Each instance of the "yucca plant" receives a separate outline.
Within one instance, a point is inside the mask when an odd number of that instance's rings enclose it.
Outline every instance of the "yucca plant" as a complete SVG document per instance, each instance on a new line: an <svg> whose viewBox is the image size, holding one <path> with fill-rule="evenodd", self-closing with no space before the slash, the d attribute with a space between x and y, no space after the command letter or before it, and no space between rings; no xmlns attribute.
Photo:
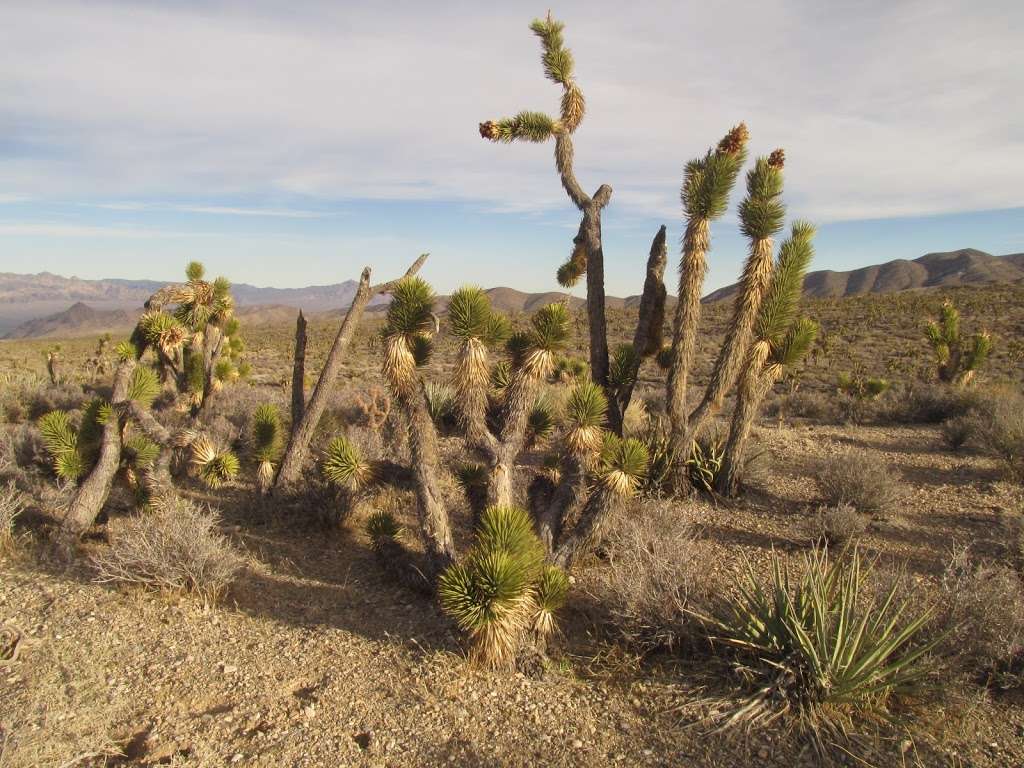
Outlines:
<svg viewBox="0 0 1024 768"><path fill-rule="evenodd" d="M686 221L679 272L679 287L673 327L673 336L668 368L667 398L673 438L677 451L682 455L690 448L686 441L688 420L687 401L688 374L693 361L701 312L700 300L707 268L707 256L711 241L711 223L726 212L730 193L746 158L746 149L749 133L745 124L739 123L716 146L702 157L691 160L685 167L681 196Z"/></svg>
<svg viewBox="0 0 1024 768"><path fill-rule="evenodd" d="M558 419L556 408L549 398L542 394L535 399L528 416L527 429L525 443L525 447L531 448L541 444L548 440L554 432Z"/></svg>
<svg viewBox="0 0 1024 768"><path fill-rule="evenodd" d="M704 618L714 639L736 649L736 663L753 676L757 691L732 713L729 725L767 724L781 717L789 717L815 737L843 735L857 718L891 721L893 700L918 695L928 670L924 659L937 641L925 642L919 638L933 611L916 609L913 598L899 599L896 583L878 600L868 596L864 587L871 569L864 567L856 547L844 557L830 558L826 549L816 549L804 558L803 575L794 579L779 554L772 551L770 581L766 588L748 564L746 578L734 585L737 593L721 616Z"/></svg>
<svg viewBox="0 0 1024 768"><path fill-rule="evenodd" d="M373 464L365 458L357 446L345 436L338 436L328 446L321 464L321 471L328 480L342 489L352 492L358 492L365 489L375 481L376 473Z"/></svg>
<svg viewBox="0 0 1024 768"><path fill-rule="evenodd" d="M959 310L948 300L942 304L939 318L928 323L925 329L927 338L936 361L936 370L939 381L964 386L970 384L991 353L992 345L991 335L986 331L975 334L968 339L964 338L960 328L961 320Z"/></svg>
<svg viewBox="0 0 1024 768"><path fill-rule="evenodd" d="M564 600L567 586L550 566L544 567L544 549L535 533L528 513L516 507L489 507L484 511L477 529L474 546L462 561L449 567L441 576L438 583L438 594L442 607L471 638L471 659L490 668L511 668L532 630L546 637L555 627L554 613Z"/></svg>
<svg viewBox="0 0 1024 768"><path fill-rule="evenodd" d="M191 444L191 462L201 480L211 489L216 489L233 480L237 477L240 469L240 463L238 457L228 449L217 445L213 440L205 436L197 439Z"/></svg>
<svg viewBox="0 0 1024 768"><path fill-rule="evenodd" d="M60 410L52 411L41 416L38 423L43 444L50 456L54 472L60 479L75 482L92 469L98 455L104 424L111 415L110 406L100 399L93 399L83 411L79 428L75 428L68 413Z"/></svg>
<svg viewBox="0 0 1024 768"><path fill-rule="evenodd" d="M813 256L814 226L806 222L798 221L793 224L791 234L781 247L769 289L761 306L753 333L753 341L737 389L736 402L725 447L721 470L715 481L715 489L725 495L735 495L741 482L741 470L746 459L749 434L766 395L780 378L803 360L817 339L818 327L814 321L797 316L805 274Z"/></svg>
<svg viewBox="0 0 1024 768"><path fill-rule="evenodd" d="M424 383L424 393L429 414L436 427L442 431L447 431L454 426L456 419L456 413L455 392L452 387L442 383L429 381Z"/></svg>
<svg viewBox="0 0 1024 768"><path fill-rule="evenodd" d="M283 429L279 408L272 404L262 404L255 409L250 420L250 433L249 437L251 458L257 465L257 483L262 494L268 492L273 480L276 465L279 460L283 445Z"/></svg>
<svg viewBox="0 0 1024 768"><path fill-rule="evenodd" d="M891 388L891 384L887 379L866 376L858 371L851 373L842 373L837 376L836 385L839 392L858 401L875 401Z"/></svg>
<svg viewBox="0 0 1024 768"><path fill-rule="evenodd" d="M724 447L718 435L693 441L689 455L685 462L690 483L696 488L709 492L713 490L722 467L725 456Z"/></svg>

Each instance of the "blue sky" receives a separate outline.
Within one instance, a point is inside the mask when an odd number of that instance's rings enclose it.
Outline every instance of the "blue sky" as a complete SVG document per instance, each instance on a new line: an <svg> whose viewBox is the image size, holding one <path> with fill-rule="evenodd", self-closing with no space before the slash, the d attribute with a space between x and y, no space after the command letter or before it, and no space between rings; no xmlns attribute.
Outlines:
<svg viewBox="0 0 1024 768"><path fill-rule="evenodd" d="M382 279L397 273L422 250L433 254L425 275L443 292L463 282L555 290L554 271L566 254L579 219L554 175L550 145L493 145L479 139L476 123L527 108L556 111L559 91L542 77L529 19L547 8L521 5L383 3L364 8L335 2L37 2L0 5L0 271L57 273L85 277L177 278L185 261L196 257L237 281L282 287L331 283L355 277L368 262ZM765 2L565 3L553 9L565 22L589 113L576 135L577 175L590 190L605 182L616 190L604 217L608 291L619 296L639 292L650 239L663 222L676 252L682 228L678 194L682 166L742 118L751 128L753 153L786 148L788 212L820 224L816 268L841 269L969 246L995 253L1024 252L1024 76L1015 35L1024 21L1021 3L995 0L968 3L862 2L831 4L770 0ZM715 229L707 291L735 280L745 251L732 211Z"/></svg>

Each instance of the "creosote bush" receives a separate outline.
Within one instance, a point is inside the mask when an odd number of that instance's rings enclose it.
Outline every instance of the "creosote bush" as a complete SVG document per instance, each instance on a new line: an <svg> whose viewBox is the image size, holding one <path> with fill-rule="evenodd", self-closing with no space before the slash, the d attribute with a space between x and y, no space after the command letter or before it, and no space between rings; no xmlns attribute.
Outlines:
<svg viewBox="0 0 1024 768"><path fill-rule="evenodd" d="M824 461L817 472L817 482L826 503L834 507L849 505L861 514L883 516L890 513L901 494L898 480L884 464L872 461L868 455L854 450L845 450Z"/></svg>
<svg viewBox="0 0 1024 768"><path fill-rule="evenodd" d="M1024 394L1015 388L1007 386L991 389L978 401L968 418L970 423L971 441L979 450L1000 460L1010 476L1019 481L1024 480Z"/></svg>
<svg viewBox="0 0 1024 768"><path fill-rule="evenodd" d="M218 529L220 520L216 511L177 498L157 509L126 521L117 532L108 548L93 556L97 582L132 584L152 589L192 592L208 603L215 602L233 582L243 565L243 560Z"/></svg>
<svg viewBox="0 0 1024 768"><path fill-rule="evenodd" d="M813 537L826 543L838 551L861 536L866 530L869 522L868 518L849 503L841 503L834 506L820 506L815 515L813 523Z"/></svg>

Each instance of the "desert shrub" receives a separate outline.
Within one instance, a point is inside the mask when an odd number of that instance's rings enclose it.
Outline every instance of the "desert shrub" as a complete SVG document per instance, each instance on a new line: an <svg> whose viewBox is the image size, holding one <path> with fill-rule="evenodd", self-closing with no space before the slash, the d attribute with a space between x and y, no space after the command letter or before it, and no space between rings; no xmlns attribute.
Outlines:
<svg viewBox="0 0 1024 768"><path fill-rule="evenodd" d="M737 593L707 622L714 637L735 650L734 664L755 691L734 711L728 721L732 725L767 724L784 715L814 737L845 735L857 719L889 720L894 699L915 697L929 669L924 660L936 641L924 641L922 631L931 613L911 610L912 596L900 598L895 585L878 599L869 594L870 567L864 568L856 548L845 557L831 558L823 548L806 555L802 575L793 577L779 553L772 552L770 580L766 586L750 567L745 578L735 585Z"/></svg>
<svg viewBox="0 0 1024 768"><path fill-rule="evenodd" d="M767 415L777 415L797 417L819 422L828 423L835 421L837 417L837 408L835 400L820 392L804 391L798 391L783 397L779 400L773 412L766 410Z"/></svg>
<svg viewBox="0 0 1024 768"><path fill-rule="evenodd" d="M961 669L987 682L1002 687L1024 687L1024 669L1013 669L1015 662L1019 664L1024 653L1024 587L1018 574L1011 568L1002 565L976 562L967 548L955 549L942 577L942 610L933 623L931 631L940 638L940 649L943 655Z"/></svg>
<svg viewBox="0 0 1024 768"><path fill-rule="evenodd" d="M902 423L924 423L937 424L953 418L965 415L978 401L979 395L978 390L967 388L958 388L933 382L932 384L916 384L901 392L899 397L890 398L890 407L887 415L890 420Z"/></svg>
<svg viewBox="0 0 1024 768"><path fill-rule="evenodd" d="M38 427L34 424L26 423L18 426L12 437L13 454L16 464L22 469L48 469L50 465L50 458Z"/></svg>
<svg viewBox="0 0 1024 768"><path fill-rule="evenodd" d="M940 430L944 444L952 451L959 452L971 438L974 432L974 420L967 416L956 416L942 423Z"/></svg>
<svg viewBox="0 0 1024 768"><path fill-rule="evenodd" d="M720 430L709 430L707 434L694 441L691 447L691 453L685 464L687 475L692 485L699 490L710 492L714 489L717 477L722 468L725 456L724 449L725 438Z"/></svg>
<svg viewBox="0 0 1024 768"><path fill-rule="evenodd" d="M39 388L28 395L28 412L30 418L36 419L48 412L56 410L70 411L81 409L88 399L84 393L81 386L65 383Z"/></svg>
<svg viewBox="0 0 1024 768"><path fill-rule="evenodd" d="M815 515L813 523L813 537L818 540L823 540L829 545L839 548L844 547L858 538L867 530L868 519L849 503L843 503L835 506L827 506L819 507Z"/></svg>
<svg viewBox="0 0 1024 768"><path fill-rule="evenodd" d="M694 633L694 623L687 611L703 607L708 593L707 565L692 525L675 507L666 503L649 503L638 509L631 509L612 525L604 543L608 565L596 570L587 590L607 614L607 628L618 638L641 652L678 646Z"/></svg>
<svg viewBox="0 0 1024 768"><path fill-rule="evenodd" d="M4 488L0 488L0 555L12 551L14 546L14 524L16 519L24 510L26 505L24 496L16 487L12 481Z"/></svg>
<svg viewBox="0 0 1024 768"><path fill-rule="evenodd" d="M674 496L677 491L675 466L676 462L676 453L673 448L671 439L661 419L655 419L650 422L647 429L639 438L646 448L649 458L647 472L641 482L640 494L649 498L665 498Z"/></svg>
<svg viewBox="0 0 1024 768"><path fill-rule="evenodd" d="M972 442L982 451L999 459L1014 478L1024 481L1024 395L1012 387L1000 387L987 391L974 407L969 418L971 424Z"/></svg>
<svg viewBox="0 0 1024 768"><path fill-rule="evenodd" d="M817 483L827 504L833 507L849 505L862 514L883 515L889 512L901 495L898 480L884 464L873 460L865 454L851 450L846 450L831 457L822 463L817 474Z"/></svg>
<svg viewBox="0 0 1024 768"><path fill-rule="evenodd" d="M215 602L233 582L243 565L242 559L218 529L220 518L215 511L181 499L176 499L149 513L127 520L113 538L109 547L92 557L98 582L140 585L152 589L192 592L208 603Z"/></svg>

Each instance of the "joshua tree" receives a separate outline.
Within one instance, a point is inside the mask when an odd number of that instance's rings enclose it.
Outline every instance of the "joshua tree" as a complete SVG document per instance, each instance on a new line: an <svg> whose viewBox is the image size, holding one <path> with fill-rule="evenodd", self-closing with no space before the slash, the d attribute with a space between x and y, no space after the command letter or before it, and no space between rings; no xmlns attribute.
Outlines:
<svg viewBox="0 0 1024 768"><path fill-rule="evenodd" d="M740 377L728 438L725 444L722 466L715 479L717 492L733 496L738 489L745 460L749 434L765 396L786 371L803 359L814 343L818 330L817 324L808 319L797 317L804 276L813 255L814 226L805 222L794 222L790 239L782 244L769 289L762 303L753 334L753 342Z"/></svg>
<svg viewBox="0 0 1024 768"><path fill-rule="evenodd" d="M938 321L930 321L926 327L926 334L936 361L938 379L942 382L965 386L972 382L977 372L985 363L991 351L992 343L990 334L986 331L975 334L968 340L963 337L960 327L960 313L952 303L948 300L943 303Z"/></svg>
<svg viewBox="0 0 1024 768"><path fill-rule="evenodd" d="M679 267L679 291L673 326L673 335L669 364L667 400L675 451L682 457L689 449L687 400L688 374L693 361L701 311L700 300L707 268L707 253L710 247L710 224L726 212L729 195L746 158L745 146L749 135L744 123L735 127L711 150L702 157L690 161L685 168L681 196L686 222L681 261Z"/></svg>
<svg viewBox="0 0 1024 768"><path fill-rule="evenodd" d="M747 196L742 202L739 210L742 232L750 240L750 249L741 278L725 340L721 348L702 401L689 416L688 435L691 440L699 435L707 419L720 408L724 398L735 383L745 360L760 307L771 278L773 263L773 238L782 228L785 212L781 199L784 156L782 150L777 149L767 158L759 158L747 175Z"/></svg>
<svg viewBox="0 0 1024 768"><path fill-rule="evenodd" d="M365 310L371 299L380 294L391 292L400 281L396 280L376 285L370 285L370 267L364 267L355 295L337 334L316 384L298 422L293 422L287 445L272 488L273 493L285 489L298 481L316 428L329 400L330 392L336 381L348 347ZM423 253L406 272L406 277L415 276L428 256ZM301 337L303 368L305 336L304 327ZM296 409L297 398L293 391L293 414ZM300 343L299 332L297 328L297 348ZM295 383L293 370L293 388Z"/></svg>
<svg viewBox="0 0 1024 768"><path fill-rule="evenodd" d="M63 379L61 368L60 347L58 345L47 351L46 355L47 363L47 371L52 385L60 384Z"/></svg>
<svg viewBox="0 0 1024 768"><path fill-rule="evenodd" d="M257 465L257 482L261 493L267 493L273 481L275 466L281 454L283 429L280 414L277 407L271 404L265 404L256 408L251 417L250 438L250 448L252 459Z"/></svg>
<svg viewBox="0 0 1024 768"><path fill-rule="evenodd" d="M186 268L186 283L166 286L151 296L132 336L132 341L140 355L149 349L153 349L164 387L175 396L186 393L193 416L197 416L212 394L220 390L225 383L237 380L243 369L237 363L245 346L238 334L239 322L234 316L234 300L230 292L230 283L225 277L218 277L211 283L204 279L205 269L201 263L193 261Z"/></svg>
<svg viewBox="0 0 1024 768"><path fill-rule="evenodd" d="M562 185L571 201L583 214L569 258L557 271L558 281L565 287L572 287L585 273L587 278L587 305L591 378L605 390L609 400L609 420L615 432L621 432L621 419L632 393L632 384L636 373L619 381L619 388L609 379L610 366L605 313L604 260L602 241L601 215L612 194L611 186L602 184L592 196L587 195L575 176L572 136L582 122L585 112L585 99L574 77L574 60L571 52L564 44L562 23L555 20L549 14L546 19L535 19L529 27L541 41L543 66L546 77L563 89L558 119L541 112L523 111L513 117L481 123L478 128L482 137L495 142L527 141L537 143L555 139L555 163ZM663 248L665 235L663 227L656 236L648 264L648 275L641 301L640 318L628 369L637 368L644 357L655 353L660 345L661 321L664 315L665 290L662 281L665 259Z"/></svg>

